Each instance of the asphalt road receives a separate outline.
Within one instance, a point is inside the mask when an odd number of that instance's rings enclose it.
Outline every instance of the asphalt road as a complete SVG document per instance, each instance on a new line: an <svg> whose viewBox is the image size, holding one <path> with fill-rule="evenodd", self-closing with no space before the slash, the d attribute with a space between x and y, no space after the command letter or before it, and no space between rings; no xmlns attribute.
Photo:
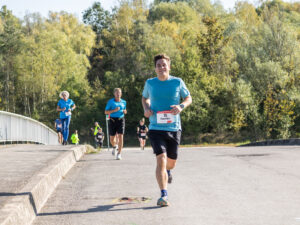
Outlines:
<svg viewBox="0 0 300 225"><path fill-rule="evenodd" d="M41 212L34 221L34 225L101 225L156 225L160 224L171 225L295 225L300 224L300 146L285 146L273 147L215 148L187 148L181 149L177 166L173 173L174 181L169 187L169 199L172 206L161 208L156 206L156 201L160 194L154 175L155 165L155 158L150 149L143 151L136 149L129 149L125 150L121 161L114 160L110 152L105 151L99 154L85 155L66 176L54 192ZM133 201L115 202L119 198L133 198L140 197L150 198L150 201L140 202Z"/></svg>

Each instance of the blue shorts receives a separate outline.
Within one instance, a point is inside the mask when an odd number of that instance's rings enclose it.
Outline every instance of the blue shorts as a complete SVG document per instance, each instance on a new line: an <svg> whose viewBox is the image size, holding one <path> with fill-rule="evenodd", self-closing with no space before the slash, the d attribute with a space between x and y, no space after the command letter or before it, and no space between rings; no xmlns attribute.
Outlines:
<svg viewBox="0 0 300 225"><path fill-rule="evenodd" d="M62 130L60 129L55 130L58 132L56 133L62 133Z"/></svg>

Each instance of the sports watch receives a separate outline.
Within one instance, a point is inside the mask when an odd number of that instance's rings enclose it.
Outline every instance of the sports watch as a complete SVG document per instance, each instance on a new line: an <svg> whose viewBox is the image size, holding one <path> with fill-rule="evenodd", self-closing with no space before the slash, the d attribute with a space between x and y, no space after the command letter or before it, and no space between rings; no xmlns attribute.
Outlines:
<svg viewBox="0 0 300 225"><path fill-rule="evenodd" d="M181 104L179 105L181 109L184 109L185 105L184 107L184 104Z"/></svg>

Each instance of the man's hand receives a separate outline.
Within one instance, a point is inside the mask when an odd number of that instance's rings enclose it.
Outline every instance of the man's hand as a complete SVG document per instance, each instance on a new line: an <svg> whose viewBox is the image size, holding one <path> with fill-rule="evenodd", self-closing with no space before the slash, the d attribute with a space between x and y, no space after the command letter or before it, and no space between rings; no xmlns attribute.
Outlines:
<svg viewBox="0 0 300 225"><path fill-rule="evenodd" d="M114 112L116 112L120 110L120 107L116 107L114 110Z"/></svg>
<svg viewBox="0 0 300 225"><path fill-rule="evenodd" d="M182 108L178 105L171 105L170 107L172 108L171 111L173 115L175 115L179 114L182 110Z"/></svg>
<svg viewBox="0 0 300 225"><path fill-rule="evenodd" d="M124 112L122 113L127 114L127 110L126 109L122 111Z"/></svg>
<svg viewBox="0 0 300 225"><path fill-rule="evenodd" d="M150 109L148 109L144 111L144 115L147 119L148 118L153 115L153 111Z"/></svg>

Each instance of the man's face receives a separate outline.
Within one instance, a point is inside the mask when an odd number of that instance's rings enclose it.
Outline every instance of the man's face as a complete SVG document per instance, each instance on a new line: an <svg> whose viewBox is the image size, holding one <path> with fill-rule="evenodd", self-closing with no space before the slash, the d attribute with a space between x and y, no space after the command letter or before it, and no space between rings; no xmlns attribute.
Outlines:
<svg viewBox="0 0 300 225"><path fill-rule="evenodd" d="M170 67L170 63L165 59L159 59L156 63L155 71L158 75L162 76L166 76L169 75Z"/></svg>
<svg viewBox="0 0 300 225"><path fill-rule="evenodd" d="M114 92L115 99L116 98L118 98L116 99L121 98L122 94L122 92L118 90Z"/></svg>
<svg viewBox="0 0 300 225"><path fill-rule="evenodd" d="M99 123L95 122L95 126L98 126L98 124Z"/></svg>

